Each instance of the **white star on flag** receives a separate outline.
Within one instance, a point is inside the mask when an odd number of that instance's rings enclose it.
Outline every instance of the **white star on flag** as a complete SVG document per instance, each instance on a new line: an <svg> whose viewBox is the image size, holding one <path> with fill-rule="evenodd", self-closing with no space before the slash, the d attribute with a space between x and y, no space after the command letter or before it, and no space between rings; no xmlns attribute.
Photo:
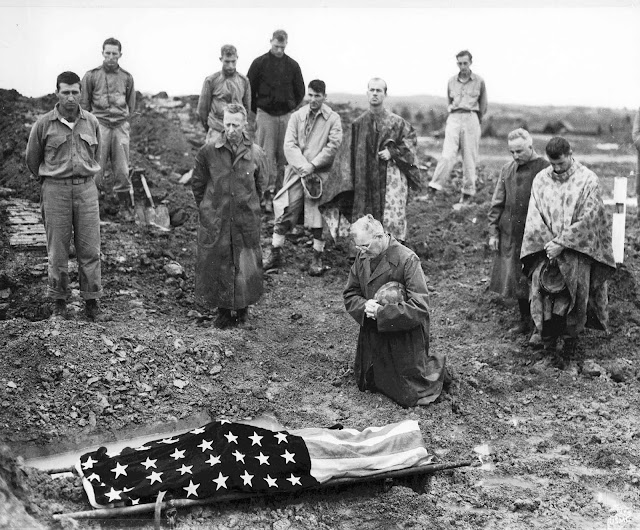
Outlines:
<svg viewBox="0 0 640 530"><path fill-rule="evenodd" d="M100 482L100 476L95 473L94 473L87 478L89 481L93 481L94 479Z"/></svg>
<svg viewBox="0 0 640 530"><path fill-rule="evenodd" d="M162 483L161 474L162 476L163 472L152 472L152 475L145 477L150 480L150 485L153 485L155 481Z"/></svg>
<svg viewBox="0 0 640 530"><path fill-rule="evenodd" d="M152 448L149 446L142 445L137 447L136 446L135 450L140 451L148 450Z"/></svg>
<svg viewBox="0 0 640 530"><path fill-rule="evenodd" d="M173 453L168 456L170 456L174 458L174 460L176 460L185 458L185 454L186 450L179 450L176 448Z"/></svg>
<svg viewBox="0 0 640 530"><path fill-rule="evenodd" d="M190 432L190 433L195 435L197 434L201 434L205 432L205 430L202 426L201 428L197 428L191 431Z"/></svg>
<svg viewBox="0 0 640 530"><path fill-rule="evenodd" d="M276 487L277 489L277 479L269 477L271 476L269 475L267 475L264 480L267 482L269 487Z"/></svg>
<svg viewBox="0 0 640 530"><path fill-rule="evenodd" d="M284 433L276 433L275 436L278 440L278 444L282 443L280 442L288 443L287 439L287 435Z"/></svg>
<svg viewBox="0 0 640 530"><path fill-rule="evenodd" d="M240 475L240 479L241 477L245 486L246 485L252 486L252 480L254 476L254 475L249 474L245 469L245 473L242 475Z"/></svg>
<svg viewBox="0 0 640 530"><path fill-rule="evenodd" d="M134 505L138 505L140 500L139 498L137 499L132 499L134 498L130 499L133 506Z"/></svg>
<svg viewBox="0 0 640 530"><path fill-rule="evenodd" d="M133 490L135 488L131 487L130 488L124 487L123 490L124 493L126 493Z"/></svg>
<svg viewBox="0 0 640 530"><path fill-rule="evenodd" d="M209 459L204 462L207 463L211 466L213 467L214 465L222 463L221 462L220 457L212 454L210 454Z"/></svg>
<svg viewBox="0 0 640 530"><path fill-rule="evenodd" d="M84 470L93 468L93 464L98 463L98 461L97 460L93 460L91 456L89 456L87 460L83 463L81 465Z"/></svg>
<svg viewBox="0 0 640 530"><path fill-rule="evenodd" d="M301 485L300 477L295 477L292 473L291 476L289 478L285 479L290 482L292 486L297 485Z"/></svg>
<svg viewBox="0 0 640 530"><path fill-rule="evenodd" d="M285 459L285 463L289 463L290 462L295 463L295 458L294 460L295 454L296 453L288 453L290 452L286 449L284 454L280 455Z"/></svg>
<svg viewBox="0 0 640 530"><path fill-rule="evenodd" d="M201 443L202 444L197 445L198 448L199 446L202 450L202 452L205 452L207 450L212 450L212 447L213 441L208 441L203 439Z"/></svg>
<svg viewBox="0 0 640 530"><path fill-rule="evenodd" d="M127 476L127 471L128 465L123 466L123 465L117 462L116 463L116 467L114 467L111 471L111 472L116 474L117 475L113 478L115 479L119 477L121 475Z"/></svg>
<svg viewBox="0 0 640 530"><path fill-rule="evenodd" d="M109 502L111 502L115 500L120 500L120 495L121 491L117 490L115 490L112 486L110 491L105 493L105 495L109 498Z"/></svg>
<svg viewBox="0 0 640 530"><path fill-rule="evenodd" d="M226 482L229 477L227 476L223 476L221 472L220 471L218 478L212 480L217 484L216 491L222 487L226 488L227 490Z"/></svg>
<svg viewBox="0 0 640 530"><path fill-rule="evenodd" d="M115 475L114 479L116 479L121 475L127 476L126 467L127 469L128 465L120 465L122 464L116 462L116 468L110 470L115 473Z"/></svg>
<svg viewBox="0 0 640 530"><path fill-rule="evenodd" d="M185 474L186 473L192 474L191 468L192 470L193 465L189 466L187 466L183 464L181 468L180 468L175 471L179 471L181 474L181 476Z"/></svg>
<svg viewBox="0 0 640 530"><path fill-rule="evenodd" d="M261 446L261 440L263 437L258 435L255 431L254 431L253 435L248 438L252 440L252 446L257 444L257 445Z"/></svg>
<svg viewBox="0 0 640 530"><path fill-rule="evenodd" d="M164 439L159 442L159 443L170 444L176 443L180 440L178 439L174 439L170 437L171 438Z"/></svg>
<svg viewBox="0 0 640 530"><path fill-rule="evenodd" d="M253 458L259 459L260 465L265 465L263 464L269 465L268 461L269 457L264 455L261 451L259 455Z"/></svg>
<svg viewBox="0 0 640 530"><path fill-rule="evenodd" d="M237 445L237 441L238 437L232 434L230 430L229 433L224 435L227 439L229 444L230 443L236 443Z"/></svg>
<svg viewBox="0 0 640 530"><path fill-rule="evenodd" d="M156 465L157 459L150 459L148 456L147 459L143 462L141 462L141 465L145 466L146 471L147 470L151 467L156 468Z"/></svg>
<svg viewBox="0 0 640 530"><path fill-rule="evenodd" d="M190 479L190 482L188 486L183 488L186 492L187 490L187 498L192 494L197 497L197 488L198 488L200 484L194 484Z"/></svg>
<svg viewBox="0 0 640 530"><path fill-rule="evenodd" d="M235 457L237 462L239 462L241 461L244 465L245 461L244 462L245 455L236 450L234 453L232 453Z"/></svg>

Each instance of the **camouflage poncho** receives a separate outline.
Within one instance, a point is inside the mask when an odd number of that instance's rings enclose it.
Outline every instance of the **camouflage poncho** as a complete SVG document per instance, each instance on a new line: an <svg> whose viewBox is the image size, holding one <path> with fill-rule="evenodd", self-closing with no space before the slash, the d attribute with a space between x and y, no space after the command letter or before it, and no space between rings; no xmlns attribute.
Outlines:
<svg viewBox="0 0 640 530"><path fill-rule="evenodd" d="M537 281L540 268L546 257L543 245L552 240L566 248L556 260L568 287L570 300L563 312L567 317L568 332L572 335L580 332L585 325L599 329L607 330L607 297L606 280L615 272L615 262L613 258L610 222L604 209L598 178L593 172L575 160L571 166L564 174L556 174L551 167L542 170L534 179L528 211L521 254L525 274L532 278L531 308L534 321L540 330L544 319L544 300Z"/></svg>

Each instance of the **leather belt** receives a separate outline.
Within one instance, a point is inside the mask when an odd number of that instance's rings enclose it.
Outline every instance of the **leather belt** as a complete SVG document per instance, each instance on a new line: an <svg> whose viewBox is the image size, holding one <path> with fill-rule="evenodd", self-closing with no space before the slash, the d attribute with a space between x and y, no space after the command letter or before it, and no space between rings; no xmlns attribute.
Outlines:
<svg viewBox="0 0 640 530"><path fill-rule="evenodd" d="M83 184L92 179L93 179L93 176L80 176L76 177L62 178L49 178L48 181L68 185L76 185Z"/></svg>

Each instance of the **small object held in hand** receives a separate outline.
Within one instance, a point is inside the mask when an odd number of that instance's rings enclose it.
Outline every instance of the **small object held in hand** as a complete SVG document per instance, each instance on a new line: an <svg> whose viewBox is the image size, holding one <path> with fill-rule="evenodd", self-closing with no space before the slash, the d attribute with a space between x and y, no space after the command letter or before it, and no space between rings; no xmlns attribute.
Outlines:
<svg viewBox="0 0 640 530"><path fill-rule="evenodd" d="M322 195L323 190L323 186L322 181L318 175L314 174L310 174L305 176L301 178L301 182L303 187L306 194L310 199L315 200L319 199Z"/></svg>
<svg viewBox="0 0 640 530"><path fill-rule="evenodd" d="M405 286L399 282L391 281L380 287L374 296L374 299L383 306L390 303L396 304L407 300L407 298Z"/></svg>
<svg viewBox="0 0 640 530"><path fill-rule="evenodd" d="M546 260L540 273L539 280L539 284L541 289L548 294L558 294L563 292L567 287L562 274L556 260Z"/></svg>

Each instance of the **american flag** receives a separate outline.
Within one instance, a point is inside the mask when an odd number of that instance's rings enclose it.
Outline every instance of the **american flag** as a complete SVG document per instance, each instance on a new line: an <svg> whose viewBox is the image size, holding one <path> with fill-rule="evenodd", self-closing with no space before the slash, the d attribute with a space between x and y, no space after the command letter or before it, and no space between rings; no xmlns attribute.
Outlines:
<svg viewBox="0 0 640 530"><path fill-rule="evenodd" d="M83 455L76 465L91 504L97 508L109 505L132 505L153 501L160 491L170 491L174 498L200 499L231 492L293 491L319 484L310 474L311 463L306 446L301 437L284 432L276 432L253 426L221 420L210 423L181 435L154 441L135 448L126 448L119 454L110 454L105 447Z"/></svg>
<svg viewBox="0 0 640 530"><path fill-rule="evenodd" d="M177 436L154 441L135 448L127 448L118 454L111 454L104 447L82 456L76 465L91 504L97 508L113 505L133 505L154 501L160 491L170 491L174 498L201 499L232 492L259 493L300 490L340 477L365 477L383 472L429 464L435 458L426 449L418 423L412 420L362 430L311 428L288 431L273 431L245 424L220 420Z"/></svg>

